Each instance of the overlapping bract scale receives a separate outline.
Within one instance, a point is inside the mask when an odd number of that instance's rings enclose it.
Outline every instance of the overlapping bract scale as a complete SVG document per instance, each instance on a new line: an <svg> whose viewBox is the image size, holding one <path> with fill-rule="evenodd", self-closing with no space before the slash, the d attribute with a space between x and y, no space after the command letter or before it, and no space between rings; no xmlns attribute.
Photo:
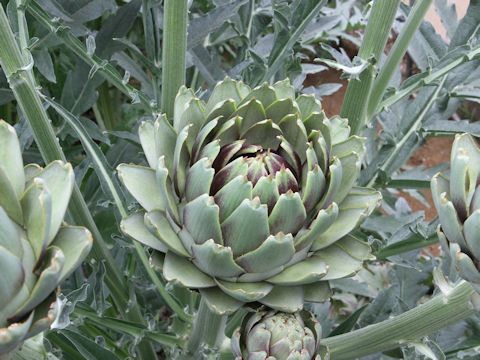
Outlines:
<svg viewBox="0 0 480 360"><path fill-rule="evenodd" d="M62 224L74 183L73 167L60 161L53 162L44 168L31 164L24 167L19 144L15 129L0 119L0 313L0 355L9 353L18 347L26 339L48 328L56 316L56 288L81 262L91 248L92 239L87 229Z"/></svg>
<svg viewBox="0 0 480 360"><path fill-rule="evenodd" d="M257 301L274 308L292 312L302 308L304 301L323 301L328 295L328 280L353 275L370 256L370 247L349 234L376 206L380 198L379 193L371 189L355 187L364 150L364 139L351 135L346 119L325 117L320 104L313 96L303 94L295 99L295 92L287 80L271 85L265 84L252 90L244 84L227 78L216 86L206 102L200 101L190 89L182 88L177 95L174 114L170 122L164 114L154 122L143 122L139 130L140 140L149 166L121 164L118 169L119 177L144 210L123 221L122 228L128 235L164 254L163 272L166 279L200 291L212 308L219 312L231 313L244 303Z"/></svg>
<svg viewBox="0 0 480 360"><path fill-rule="evenodd" d="M451 154L451 165L450 174L438 173L432 178L431 187L434 203L438 213L441 226L438 231L441 244L448 254L451 254L461 277L470 282L480 291L480 147L474 138L468 134L456 135Z"/></svg>

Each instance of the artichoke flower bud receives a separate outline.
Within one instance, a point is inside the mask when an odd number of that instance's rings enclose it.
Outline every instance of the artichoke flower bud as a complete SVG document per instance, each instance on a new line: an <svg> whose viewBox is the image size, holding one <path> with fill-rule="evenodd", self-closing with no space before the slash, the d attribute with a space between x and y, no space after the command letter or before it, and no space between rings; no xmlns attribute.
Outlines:
<svg viewBox="0 0 480 360"><path fill-rule="evenodd" d="M305 301L317 302L325 300L329 296L328 280L354 275L371 256L369 246L349 234L377 205L381 195L373 189L355 187L365 146L363 138L352 136L346 120L338 117L327 119L314 96L302 95L295 97L295 91L287 80L271 85L265 84L253 89L242 83L227 78L216 86L206 103L185 87L181 88L176 98L172 123L164 115L151 122L141 123L139 135L149 167L121 164L117 170L121 180L143 209L123 221L121 226L124 233L160 252L155 255L167 280L199 291L214 311L223 314L231 313L247 302L258 302L278 310L293 312L300 310Z"/></svg>
<svg viewBox="0 0 480 360"><path fill-rule="evenodd" d="M321 329L319 323L308 313L304 311L300 313L285 313L273 311L260 311L249 315L245 318L240 329L235 332L232 338L232 352L237 360L250 359L267 360L309 360L314 359L319 360L320 356L316 354L319 346L321 334Z"/></svg>
<svg viewBox="0 0 480 360"><path fill-rule="evenodd" d="M443 173L438 173L432 178L431 187L434 203L438 213L440 222L438 233L441 244L446 253L453 255L456 266L460 276L470 282L480 293L480 148L472 136L468 134L456 135L451 154L451 168L449 176Z"/></svg>
<svg viewBox="0 0 480 360"><path fill-rule="evenodd" d="M56 297L56 290L59 284L77 268L88 253L92 244L92 237L87 229L62 224L74 183L74 174L71 165L56 161L43 168L32 163L24 167L19 142L13 127L0 119L0 357L13 351L21 345L23 341L36 335L49 328L57 316Z"/></svg>

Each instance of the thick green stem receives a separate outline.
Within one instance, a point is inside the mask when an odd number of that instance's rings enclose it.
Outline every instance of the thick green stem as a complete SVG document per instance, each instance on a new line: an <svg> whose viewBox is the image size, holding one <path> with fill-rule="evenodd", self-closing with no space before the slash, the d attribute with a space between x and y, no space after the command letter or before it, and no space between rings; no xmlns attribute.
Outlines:
<svg viewBox="0 0 480 360"><path fill-rule="evenodd" d="M395 17L400 1L401 0L390 0L386 1L378 0L374 3L366 29L363 41L358 55L362 60L371 61L372 57L378 64L390 34L391 27ZM352 134L361 134L367 121L367 106L375 74L375 69L374 65L370 65L360 75L358 80L350 80L341 109L341 116L348 119L352 130Z"/></svg>
<svg viewBox="0 0 480 360"><path fill-rule="evenodd" d="M162 52L163 56L162 65L162 110L169 118L173 117L174 102L177 93L180 87L185 84L187 33L187 25L188 13L187 0L164 0L164 18L163 41Z"/></svg>
<svg viewBox="0 0 480 360"><path fill-rule="evenodd" d="M199 307L187 346L188 356L192 356L195 358L203 358L199 355L202 353L208 352L208 349L219 349L224 337L227 316L223 315L219 315L211 311L204 299L202 297Z"/></svg>
<svg viewBox="0 0 480 360"><path fill-rule="evenodd" d="M47 163L58 159L66 161L65 156L59 144L49 118L38 95L31 71L32 64L25 64L21 53L2 6L0 6L0 50L0 63L11 88L20 107L31 127L37 145L43 158ZM92 251L94 258L104 263L107 271L106 281L118 310L128 319L138 322L145 323L138 305L130 303L128 296L129 292L128 287L93 219L78 187L74 186L71 200L69 206L69 215L77 225L83 225L90 230L95 240ZM153 348L147 344L141 346L140 350L144 359L151 358L154 353Z"/></svg>
<svg viewBox="0 0 480 360"><path fill-rule="evenodd" d="M478 296L469 283L462 281L447 294L442 294L415 308L385 321L348 333L323 339L321 343L328 349L332 360L348 360L393 349L407 343L417 341L423 337L473 315L479 309L475 309L474 302L478 301Z"/></svg>
<svg viewBox="0 0 480 360"><path fill-rule="evenodd" d="M369 99L367 113L367 119L370 120L377 107L381 100L390 81L407 50L411 40L421 23L426 13L432 2L432 0L423 0L421 1L416 1L402 30L389 53L387 58L378 75L373 85L371 95Z"/></svg>

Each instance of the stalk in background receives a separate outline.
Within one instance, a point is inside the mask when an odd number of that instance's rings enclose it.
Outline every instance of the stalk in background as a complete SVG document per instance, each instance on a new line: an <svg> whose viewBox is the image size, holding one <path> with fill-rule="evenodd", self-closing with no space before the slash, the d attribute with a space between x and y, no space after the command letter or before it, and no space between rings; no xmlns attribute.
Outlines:
<svg viewBox="0 0 480 360"><path fill-rule="evenodd" d="M391 28L398 8L401 0L390 0L386 1L378 0L374 3L368 22L363 40L358 55L363 60L370 61L373 59L377 64L380 60L381 56L389 37ZM358 80L350 80L347 89L341 110L341 116L348 119L352 130L352 134L361 135L366 124L367 120L367 108L371 90L375 74L375 67L371 63L360 75Z"/></svg>
<svg viewBox="0 0 480 360"><path fill-rule="evenodd" d="M162 112L167 114L169 120L173 115L174 103L177 93L181 86L185 84L187 36L188 0L165 0L164 5L164 20L163 43L162 52L163 56L162 63Z"/></svg>

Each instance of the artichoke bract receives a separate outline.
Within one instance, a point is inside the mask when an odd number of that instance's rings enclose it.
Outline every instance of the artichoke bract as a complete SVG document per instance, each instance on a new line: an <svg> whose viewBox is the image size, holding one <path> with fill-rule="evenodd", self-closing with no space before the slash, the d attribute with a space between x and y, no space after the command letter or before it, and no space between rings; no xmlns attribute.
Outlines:
<svg viewBox="0 0 480 360"><path fill-rule="evenodd" d="M259 311L246 316L240 328L233 335L231 341L233 354L236 360L309 360L314 359L319 360L320 356L316 354L320 344L321 332L321 328L318 322L308 313L304 311L300 313L286 313L271 311Z"/></svg>
<svg viewBox="0 0 480 360"><path fill-rule="evenodd" d="M320 104L313 96L301 95L295 99L295 91L287 80L271 85L265 84L252 90L246 84L226 78L215 87L206 103L196 97L192 90L182 87L176 98L172 125L163 114L154 122L143 122L139 129L139 136L149 167L123 164L118 167L119 178L144 210L133 214L121 223L124 233L160 252L155 258L167 280L200 291L213 311L225 314L234 311L245 303L258 302L279 310L293 312L301 309L305 301L324 301L329 292L328 280L351 276L361 268L363 262L371 257L369 246L349 234L376 206L380 198L379 192L371 189L355 187L364 148L364 138L349 135L350 130L346 120L339 118L326 119Z"/></svg>
<svg viewBox="0 0 480 360"><path fill-rule="evenodd" d="M32 163L24 167L18 139L13 127L0 120L0 312L0 356L9 353L21 345L23 341L47 329L56 318L56 290L59 284L78 267L91 248L92 238L87 229L62 224L74 183L74 174L71 165L56 161L43 168Z"/></svg>
<svg viewBox="0 0 480 360"><path fill-rule="evenodd" d="M447 254L451 254L460 276L470 282L480 293L480 149L472 136L468 134L456 135L451 154L451 165L450 174L438 173L432 178L431 187L434 203L438 213L440 222L438 233L440 241Z"/></svg>

